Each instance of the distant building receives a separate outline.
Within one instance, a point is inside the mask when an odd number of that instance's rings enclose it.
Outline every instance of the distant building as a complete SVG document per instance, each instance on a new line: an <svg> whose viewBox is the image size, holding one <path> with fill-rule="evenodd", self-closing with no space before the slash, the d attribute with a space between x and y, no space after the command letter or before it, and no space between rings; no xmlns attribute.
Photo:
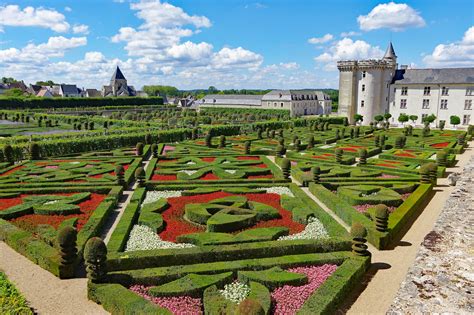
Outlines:
<svg viewBox="0 0 474 315"><path fill-rule="evenodd" d="M53 95L49 90L47 87L42 87L38 92L36 95L38 97L50 98L54 96Z"/></svg>
<svg viewBox="0 0 474 315"><path fill-rule="evenodd" d="M10 89L9 88L7 84L0 83L0 94L4 94L6 90Z"/></svg>
<svg viewBox="0 0 474 315"><path fill-rule="evenodd" d="M127 81L123 74L118 66L114 72L110 81L110 85L103 86L102 91L102 96L105 97L131 96L136 96L137 92L133 86L128 86Z"/></svg>
<svg viewBox="0 0 474 315"><path fill-rule="evenodd" d="M102 95L100 91L96 89L85 89L85 97L91 98L95 98L102 97Z"/></svg>
<svg viewBox="0 0 474 315"><path fill-rule="evenodd" d="M331 114L331 100L329 96L322 91L314 90L274 90L264 95L226 95L216 94L206 95L203 99L199 100L199 108L242 108L265 109L272 109L289 110L292 116Z"/></svg>
<svg viewBox="0 0 474 315"><path fill-rule="evenodd" d="M339 115L348 117L351 123L355 113L363 115L363 124L367 125L374 120L375 115L391 114L390 122L393 126L399 124L398 117L402 114L419 116L415 124L422 124L424 118L432 114L436 116L436 126L443 120L450 127L450 116L454 115L460 117L462 126L472 124L472 116L474 97L474 68L419 69L410 69L406 66L402 66L398 70L397 59L392 43L390 43L382 59L378 60L362 60L340 61L336 64L340 72L339 83Z"/></svg>
<svg viewBox="0 0 474 315"><path fill-rule="evenodd" d="M83 91L79 89L78 89L76 85L65 84L61 84L59 90L59 95L62 97L82 97L81 92Z"/></svg>
<svg viewBox="0 0 474 315"><path fill-rule="evenodd" d="M9 89L19 89L24 92L27 92L28 88L23 81L19 81L17 82L9 83L8 86Z"/></svg>
<svg viewBox="0 0 474 315"><path fill-rule="evenodd" d="M27 90L28 93L32 95L36 96L39 91L41 90L42 86L38 85L36 85L30 84Z"/></svg>

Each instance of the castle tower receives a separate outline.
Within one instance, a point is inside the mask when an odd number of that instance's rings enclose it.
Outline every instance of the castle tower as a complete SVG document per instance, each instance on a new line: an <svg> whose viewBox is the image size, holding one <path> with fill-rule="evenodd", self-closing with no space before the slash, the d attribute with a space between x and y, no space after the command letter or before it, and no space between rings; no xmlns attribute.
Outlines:
<svg viewBox="0 0 474 315"><path fill-rule="evenodd" d="M337 65L340 72L339 83L339 107L338 114L342 116L348 117L349 121L353 124L355 114L360 114L364 116L363 124L366 125L373 121L375 116L381 114L388 112L390 93L390 85L395 73L397 66L396 62L397 58L391 42L390 42L383 58L379 60L363 60L339 61Z"/></svg>
<svg viewBox="0 0 474 315"><path fill-rule="evenodd" d="M116 96L117 96L118 91L123 87L126 88L127 86L127 81L124 76L119 67L117 66L115 71L114 72L110 81L110 86L112 87L113 95Z"/></svg>

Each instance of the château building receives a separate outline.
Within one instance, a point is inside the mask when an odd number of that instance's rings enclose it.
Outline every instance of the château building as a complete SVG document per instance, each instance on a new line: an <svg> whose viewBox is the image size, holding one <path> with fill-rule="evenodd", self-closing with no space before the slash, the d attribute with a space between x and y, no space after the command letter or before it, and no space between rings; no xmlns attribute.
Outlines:
<svg viewBox="0 0 474 315"><path fill-rule="evenodd" d="M375 115L392 114L390 121L391 125L397 125L400 114L413 115L419 116L415 124L422 124L422 119L434 113L437 118L434 124L438 125L440 121L445 121L446 125L450 127L450 116L454 115L460 117L462 125L469 125L472 121L472 103L474 99L474 68L419 69L410 69L406 66L402 66L398 70L397 59L392 43L390 43L382 59L376 60L362 60L340 61L336 64L340 72L339 83L339 105L338 114L348 117L350 122L353 122L355 113L363 115L363 124L367 125L374 120Z"/></svg>
<svg viewBox="0 0 474 315"><path fill-rule="evenodd" d="M128 86L127 81L123 74L118 66L114 72L110 81L110 85L103 86L102 91L102 96L105 97L131 96L136 96L137 92L133 86Z"/></svg>

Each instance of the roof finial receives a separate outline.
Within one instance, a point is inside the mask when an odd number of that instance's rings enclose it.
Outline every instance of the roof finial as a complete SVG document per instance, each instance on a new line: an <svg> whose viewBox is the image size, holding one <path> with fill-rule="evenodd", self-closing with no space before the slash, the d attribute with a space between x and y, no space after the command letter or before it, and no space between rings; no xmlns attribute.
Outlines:
<svg viewBox="0 0 474 315"><path fill-rule="evenodd" d="M383 58L386 59L396 59L397 57L396 55L391 41L390 41L384 56Z"/></svg>

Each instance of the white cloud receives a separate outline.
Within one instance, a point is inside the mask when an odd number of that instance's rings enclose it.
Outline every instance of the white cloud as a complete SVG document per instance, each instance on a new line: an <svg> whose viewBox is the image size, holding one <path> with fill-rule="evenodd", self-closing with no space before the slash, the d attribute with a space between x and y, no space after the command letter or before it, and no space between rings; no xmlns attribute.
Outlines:
<svg viewBox="0 0 474 315"><path fill-rule="evenodd" d="M224 47L218 52L214 55L212 63L213 66L218 69L233 68L239 67L242 68L254 69L261 65L263 61L263 57L258 54L240 47L236 48L232 48Z"/></svg>
<svg viewBox="0 0 474 315"><path fill-rule="evenodd" d="M5 26L23 26L21 27L32 26L41 27L50 29L56 32L67 32L71 26L67 23L64 15L54 10L51 10L40 7L36 8L30 6L26 7L22 10L18 5L8 5L6 6L0 6L0 27Z"/></svg>
<svg viewBox="0 0 474 315"><path fill-rule="evenodd" d="M364 59L381 58L384 53L378 46L372 46L368 43L362 40L358 40L354 41L349 38L343 38L332 45L322 54L314 58L315 61L325 64L324 69L327 70L335 70L337 61L342 60L351 60Z"/></svg>
<svg viewBox="0 0 474 315"><path fill-rule="evenodd" d="M76 34L85 34L85 35L89 34L89 27L88 25L80 24L78 25L74 25L73 28L73 33Z"/></svg>
<svg viewBox="0 0 474 315"><path fill-rule="evenodd" d="M184 60L182 61L191 60L199 60L211 58L213 46L207 43L203 42L196 44L192 42L188 41L178 45L174 45L167 50L167 55L172 58L176 60Z"/></svg>
<svg viewBox="0 0 474 315"><path fill-rule="evenodd" d="M71 8L68 6L67 6L63 9L67 12L72 12L72 8Z"/></svg>
<svg viewBox="0 0 474 315"><path fill-rule="evenodd" d="M470 67L474 66L474 26L472 26L465 32L461 41L448 44L440 44L436 46L431 54L424 57L423 62L429 67Z"/></svg>
<svg viewBox="0 0 474 315"><path fill-rule="evenodd" d="M400 31L412 27L423 27L427 24L417 11L406 4L390 2L385 4L379 4L371 10L370 14L358 16L357 20L361 30L368 31L384 28L390 29L394 31Z"/></svg>
<svg viewBox="0 0 474 315"><path fill-rule="evenodd" d="M21 49L13 48L2 50L0 50L0 62L9 63L15 63L13 62L31 64L40 63L54 57L63 57L65 52L74 48L86 45L87 41L86 37L78 37L66 38L62 36L50 37L48 42L37 45L31 43Z"/></svg>
<svg viewBox="0 0 474 315"><path fill-rule="evenodd" d="M314 37L309 39L308 42L308 43L313 44L320 44L325 43L332 40L334 38L332 34L326 34L323 36L318 38Z"/></svg>
<svg viewBox="0 0 474 315"><path fill-rule="evenodd" d="M340 35L340 37L347 37L360 36L361 34L360 32L350 31L348 32L342 32Z"/></svg>

